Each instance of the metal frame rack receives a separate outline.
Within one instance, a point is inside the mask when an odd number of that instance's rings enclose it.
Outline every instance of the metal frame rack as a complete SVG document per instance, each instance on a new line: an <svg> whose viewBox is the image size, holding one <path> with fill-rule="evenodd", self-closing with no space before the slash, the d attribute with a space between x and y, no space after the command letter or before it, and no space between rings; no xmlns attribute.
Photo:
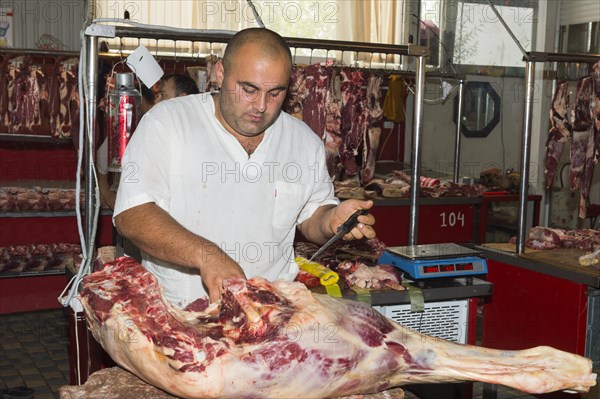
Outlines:
<svg viewBox="0 0 600 399"><path fill-rule="evenodd" d="M527 201L528 193L531 140L532 120L532 109L534 100L535 68L535 63L541 62L594 63L600 60L600 54L549 53L543 52L527 52L523 59L525 62L525 93L524 120L522 144L521 163L520 167L521 175L519 190L518 219L517 246L516 250L518 254L523 254L525 247L526 228L527 214Z"/></svg>
<svg viewBox="0 0 600 399"><path fill-rule="evenodd" d="M91 208L94 203L93 162L93 141L88 137L95 137L95 106L97 98L98 37L112 37L129 38L200 42L211 43L227 43L234 32L203 30L187 30L179 31L163 27L119 26L92 24L85 29L85 48L88 56L84 71L87 77L86 122L86 129L92 129L85 136L84 159L86 180L85 185L86 196L84 237L88 248L93 248L93 232L94 216ZM413 118L412 152L411 161L414 166L412 172L409 223L409 244L416 245L418 213L418 195L420 176L420 151L422 136L422 122L424 98L425 61L430 51L425 47L413 45L395 45L372 43L296 38L284 38L290 47L299 48L329 50L347 52L380 53L415 57L415 94ZM458 124L456 144L456 169L458 168L458 158L460 143L460 124ZM459 112L461 112L462 96L464 79L455 77L459 82ZM459 175L455 170L455 178Z"/></svg>

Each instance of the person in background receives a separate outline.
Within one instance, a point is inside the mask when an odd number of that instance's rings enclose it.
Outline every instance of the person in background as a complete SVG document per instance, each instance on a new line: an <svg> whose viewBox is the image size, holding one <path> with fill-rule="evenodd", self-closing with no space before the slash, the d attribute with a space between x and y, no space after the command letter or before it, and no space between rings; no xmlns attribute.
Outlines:
<svg viewBox="0 0 600 399"><path fill-rule="evenodd" d="M176 306L184 307L207 294L212 303L222 296L224 280L234 277L245 278L260 276L272 281L280 279L293 280L300 269L294 260L293 243L297 228L307 240L317 244L325 243L354 212L372 207L373 201L349 200L341 202L334 196L334 187L327 171L324 144L305 123L281 111L287 93L292 67L292 55L284 39L276 33L264 28L250 28L239 32L230 39L223 57L215 66L219 92L205 93L172 99L156 106L143 118L124 153L124 167L113 218L117 230L142 250L143 265L157 277L168 300ZM357 226L344 236L345 240L375 237L373 215L359 215Z"/></svg>
<svg viewBox="0 0 600 399"><path fill-rule="evenodd" d="M172 75L167 75L161 78L161 84L158 93L156 102L191 94L198 94L199 90L194 80L190 76L183 74L170 74Z"/></svg>

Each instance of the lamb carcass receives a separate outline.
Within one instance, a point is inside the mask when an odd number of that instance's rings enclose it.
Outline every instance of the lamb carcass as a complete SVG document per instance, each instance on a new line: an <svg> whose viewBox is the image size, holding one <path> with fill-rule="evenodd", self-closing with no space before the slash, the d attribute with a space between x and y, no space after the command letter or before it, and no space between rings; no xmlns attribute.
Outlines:
<svg viewBox="0 0 600 399"><path fill-rule="evenodd" d="M162 299L161 289L152 274L130 258L123 257L105 265L103 269L85 277L81 300L94 336L117 363L151 384L183 398L327 398L360 393L372 393L409 383L429 383L474 380L506 385L529 393L540 393L558 390L586 391L595 384L596 375L591 373L591 360L547 347L539 347L522 351L495 350L457 344L419 334L392 322L366 304L313 294L300 283L278 281L273 284L261 278L225 280L223 299L197 312L176 309Z"/></svg>

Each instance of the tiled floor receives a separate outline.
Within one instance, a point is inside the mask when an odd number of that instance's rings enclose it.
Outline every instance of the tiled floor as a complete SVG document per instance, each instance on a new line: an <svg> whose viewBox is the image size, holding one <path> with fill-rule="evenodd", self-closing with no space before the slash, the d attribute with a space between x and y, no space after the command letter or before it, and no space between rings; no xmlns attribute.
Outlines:
<svg viewBox="0 0 600 399"><path fill-rule="evenodd" d="M62 310L43 311L0 316L0 389L5 390L25 386L34 390L34 395L27 397L33 399L59 399L58 389L68 383L69 374L67 322ZM508 399L512 398L531 399L536 398L515 390L498 387L498 399ZM478 383L474 385L474 399L482 399L482 384ZM406 399L419 399L407 390ZM13 397L5 394L3 398ZM28 396L18 396L22 398Z"/></svg>
<svg viewBox="0 0 600 399"><path fill-rule="evenodd" d="M68 341L67 324L62 310L53 310L0 316L0 388L5 391L4 397L10 397L5 390L25 386L34 390L32 397L36 399L50 399L59 398L58 389L68 383L69 368L68 355Z"/></svg>

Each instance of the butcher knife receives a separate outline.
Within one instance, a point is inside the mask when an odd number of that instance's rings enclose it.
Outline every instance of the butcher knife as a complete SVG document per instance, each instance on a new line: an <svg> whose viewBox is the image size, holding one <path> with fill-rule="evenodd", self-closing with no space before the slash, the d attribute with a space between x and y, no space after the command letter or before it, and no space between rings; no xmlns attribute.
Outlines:
<svg viewBox="0 0 600 399"><path fill-rule="evenodd" d="M360 215L364 215L368 214L369 210L363 209L364 210L359 210L352 214L349 219L345 222L338 228L337 233L315 252L309 260L312 262L316 260L324 251L350 231L358 224L358 218Z"/></svg>

